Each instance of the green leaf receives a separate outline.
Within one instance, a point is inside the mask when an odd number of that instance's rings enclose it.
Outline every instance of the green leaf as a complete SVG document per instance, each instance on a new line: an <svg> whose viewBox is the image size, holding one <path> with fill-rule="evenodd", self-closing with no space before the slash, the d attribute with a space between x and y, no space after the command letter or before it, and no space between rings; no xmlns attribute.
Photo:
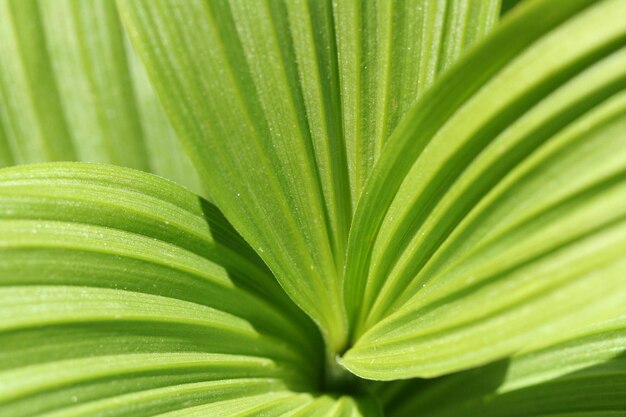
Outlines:
<svg viewBox="0 0 626 417"><path fill-rule="evenodd" d="M413 416L421 413L432 417L478 415L487 417L504 415L513 417L542 416L620 416L626 407L626 315L620 319L600 323L585 329L557 344L521 354L477 369L435 380L432 384L425 386L423 381L409 381L390 384L381 393L385 403L387 415L391 417Z"/></svg>
<svg viewBox="0 0 626 417"><path fill-rule="evenodd" d="M340 76L342 121L352 195L352 203L355 208L368 177L386 142L402 117L433 83L442 72L458 60L462 52L485 34L496 21L499 11L499 1L371 1L348 0L333 2Z"/></svg>
<svg viewBox="0 0 626 417"><path fill-rule="evenodd" d="M299 17L288 11L303 13L307 21L318 15L322 26L327 15L321 10L309 10L294 3L234 2L210 2L194 1L178 3L156 1L148 5L142 2L120 2L121 8L133 41L144 61L180 138L191 151L190 155L215 200L237 229L250 243L271 268L289 295L320 324L334 348L342 343L345 332L337 272L341 265L335 265L328 221L343 214L325 207L311 136L307 124L289 32L292 19Z"/></svg>
<svg viewBox="0 0 626 417"><path fill-rule="evenodd" d="M369 378L387 379L438 375L495 360L525 347L615 314L626 301L626 292L623 286L626 226L624 201L626 197L626 138L621 134L626 126L626 49L625 3L611 0L601 2L573 1L565 4L543 1L525 5L509 16L492 36L443 78L416 106L392 136L362 196L351 231L346 271L346 302L353 326L353 345L341 362L358 375Z"/></svg>
<svg viewBox="0 0 626 417"><path fill-rule="evenodd" d="M250 416L285 417L377 417L381 415L378 407L366 399L360 398L355 399L350 397L344 396L337 397L324 395L316 396L301 393L285 392L277 392L263 395L248 397L199 406L188 409L159 415L170 417L182 417L227 416L246 417Z"/></svg>
<svg viewBox="0 0 626 417"><path fill-rule="evenodd" d="M439 2L423 12L421 0L398 3L377 2L360 10L360 2L306 1L206 1L159 2L119 1L125 24L176 129L217 204L241 234L263 258L291 298L320 325L332 353L342 351L348 334L342 300L342 279L347 238L353 209L364 179L384 141L407 108L464 49L487 30L497 14L497 2ZM430 33L431 23L437 26L437 33Z"/></svg>
<svg viewBox="0 0 626 417"><path fill-rule="evenodd" d="M63 160L78 160L113 163L149 171L168 177L196 190L202 190L191 164L183 153L139 62L125 38L114 1L105 0L73 1L1 0L0 5L0 54L4 57L0 62L0 136L0 166L24 163Z"/></svg>
<svg viewBox="0 0 626 417"><path fill-rule="evenodd" d="M266 392L297 389L315 390L319 381L323 353L315 327L285 295L257 257L209 203L170 182L154 176L127 169L93 164L61 163L0 169L0 382L0 410L7 415L102 415L146 415Z"/></svg>
<svg viewBox="0 0 626 417"><path fill-rule="evenodd" d="M21 416L382 416L617 415L625 408L624 319L596 323L623 314L626 303L626 136L626 4L620 0L526 1L513 9L493 34L481 40L499 15L499 0L411 0L360 2L355 0L168 1L0 0L0 89L0 166L50 160L82 159L126 165L163 175L202 193L205 186L218 207L166 180L133 170L93 164L60 163L0 169L0 415ZM437 379L387 383L359 380L432 377L486 364L490 365ZM203 179L201 184L180 146L184 146Z"/></svg>

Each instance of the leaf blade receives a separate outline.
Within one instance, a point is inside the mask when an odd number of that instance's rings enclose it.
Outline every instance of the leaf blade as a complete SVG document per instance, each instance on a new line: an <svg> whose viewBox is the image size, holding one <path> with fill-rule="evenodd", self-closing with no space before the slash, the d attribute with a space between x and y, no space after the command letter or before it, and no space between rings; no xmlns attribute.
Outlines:
<svg viewBox="0 0 626 417"><path fill-rule="evenodd" d="M575 328L578 320L586 323L605 318L586 311L577 316L573 300L602 306L602 297L617 307L625 295L616 280L623 267L618 260L624 252L622 213L619 202L624 199L622 137L624 85L623 21L610 19L621 5L611 1L585 8L583 3L569 5L576 16L541 37L546 28L536 28L540 38L467 100L451 117L437 113L435 126L415 109L412 122L390 147L390 166L381 166L362 207L362 221L357 212L352 260L349 252L346 282L347 303L364 294L365 302L351 310L356 328L354 347L344 356L344 364L362 376L385 379L400 377L437 375L486 362L508 354L496 332L509 335L509 353L534 340L549 337L541 329L543 323L526 316L526 322L513 319L505 308L499 317L496 306L508 299L520 313L535 303L534 299L526 306L512 300L542 281L552 261L556 269L568 251L581 255L570 259L570 276L559 283L565 296L563 312L551 307L542 310L546 322L552 320ZM457 75L446 80L453 85L462 80L472 89L477 81L466 75L483 64L474 60L507 37L508 30L539 12L561 20L563 9L553 14L548 3L537 2L516 15L457 69ZM617 293L583 290L590 263L608 241L616 252L594 268L614 268L604 281L600 274L588 282L589 288L618 286ZM579 195L562 201L559 211L541 211L541 205L568 187L579 188ZM490 217L490 210L500 213L503 224L492 223L457 231L472 222L472 215ZM517 198L512 184L525 175L533 179L524 197ZM575 54L553 55L556 45L568 43L575 32L578 49L567 50ZM509 213L485 202L499 193L507 194ZM514 231L504 224L524 219L526 209L537 218ZM490 335L477 330L485 316L495 324ZM368 366L375 339L381 347L376 351L385 358ZM449 341L448 347L430 352L425 340L437 345L440 337ZM439 97L430 97L429 107L434 107L450 86L440 83ZM476 335L455 332L475 319ZM399 168L414 150L415 164L405 172ZM430 315L431 309L450 312L448 328L442 316ZM600 34L591 27L601 20L607 32ZM449 286L449 297L431 289ZM519 326L517 348L510 327ZM490 242L489 233L499 231L501 240ZM417 329L441 327L441 335ZM556 67L545 74L541 72L549 67L548 54ZM504 266L525 257L514 270ZM597 173L597 184L594 189L587 181ZM516 82L525 93L513 95ZM466 135L467 141L455 148L455 142ZM552 189L541 175L547 176L555 183ZM485 253L477 249L483 244L492 246ZM512 145L518 139L528 150ZM389 198L386 206L380 202L383 194ZM584 146L585 134L594 145ZM586 37L580 29L589 23ZM501 82L509 89L493 88ZM471 191L480 189L477 201ZM450 94L450 102L461 98ZM529 280L517 281L525 273ZM603 314L614 314L609 307ZM405 140L403 147L392 148ZM503 256L495 261L495 252ZM496 330L498 319L503 327Z"/></svg>
<svg viewBox="0 0 626 417"><path fill-rule="evenodd" d="M193 149L195 164L225 214L268 264L289 295L321 326L334 350L338 349L345 337L337 273L328 224L342 222L328 219L321 185L314 163L315 153L306 124L305 104L301 100L296 65L283 62L293 55L289 18L310 18L305 11L296 16L300 4L264 3L212 3L192 2L176 5L165 2L147 5L137 2L120 2L126 23L181 138L187 147ZM170 94L174 86L185 94ZM193 46L186 50L176 47L182 44ZM182 19L187 23L179 27L177 19ZM156 54L160 50L167 50L168 54ZM299 39L299 45L311 46ZM327 17L321 13L316 15L322 19ZM181 69L173 73L168 68ZM258 72L251 69L260 65ZM264 61L263 56L273 57Z"/></svg>
<svg viewBox="0 0 626 417"><path fill-rule="evenodd" d="M377 56L379 69L370 73L377 94L367 98L378 111L386 109L391 98L405 83L408 90L400 107L389 110L395 120L435 76L438 61L451 62L492 24L499 2L473 2L466 8L458 1L446 12L440 7L433 12L442 20L450 19L440 36L422 38L419 28L409 27L411 16L421 17L421 2L407 2L403 7L408 14L388 9L392 3L380 3L385 12L380 22L374 12L363 26L352 18L356 2L269 1L256 3L229 2L172 4L165 2L147 5L134 1L120 1L127 27L146 65L182 140L194 155L194 162L226 215L269 265L286 291L323 329L332 354L344 348L347 332L342 302L342 279L346 240L353 207L360 188L352 180L352 152L347 146L348 119L358 117L345 114L351 106L349 95L358 93L362 85L346 78L350 67L361 64L358 59L342 61L353 37L343 31L366 31L369 39L375 39L378 23L384 23L386 49ZM379 118L369 113L357 116L368 119L366 129L379 148L397 120L378 129ZM391 44L395 38L402 39L402 45L424 50L424 56L408 52L403 48L393 49L403 59L401 65L391 65ZM406 72L407 83L390 81ZM423 67L421 76L412 73L414 65ZM380 72L388 82L377 83L374 79ZM441 40L444 56L438 59ZM376 45L363 44L363 49L372 48Z"/></svg>
<svg viewBox="0 0 626 417"><path fill-rule="evenodd" d="M7 156L2 166L14 164L66 160L76 160L113 163L153 172L169 177L199 192L203 192L195 172L177 142L160 105L143 73L144 69L130 48L122 29L115 2L95 0L83 2L67 0L52 3L35 0L20 1L4 0L2 18L3 55L7 57L0 65L0 74L2 109L0 115L9 147L1 152Z"/></svg>
<svg viewBox="0 0 626 417"><path fill-rule="evenodd" d="M314 388L320 374L315 352L321 353L315 327L286 297L267 270L221 216L206 211L201 200L179 186L155 176L123 168L93 164L58 163L0 169L0 289L2 325L0 331L0 381L0 409L15 416L36 413L48 415L128 415L145 415L273 391ZM257 285L246 283L247 274ZM212 225L205 223L212 214Z"/></svg>
<svg viewBox="0 0 626 417"><path fill-rule="evenodd" d="M624 391L623 376L625 371L624 362L624 322L623 318L599 323L565 338L556 344L518 354L512 358L474 370L437 380L433 385L414 395L408 394L419 388L416 382L398 383L404 386L388 397L390 416L412 415L416 410L426 410L434 416L446 416L465 415L474 413L487 416L507 414L514 415L619 415L624 406ZM483 381L468 391L467 381L478 380ZM442 402L442 397L455 400Z"/></svg>
<svg viewBox="0 0 626 417"><path fill-rule="evenodd" d="M402 2L375 2L343 1L333 3L338 53L341 94L343 132L348 162L352 203L355 209L366 181L386 142L402 117L442 72L460 57L462 52L483 36L496 21L500 1L440 2L406 1Z"/></svg>

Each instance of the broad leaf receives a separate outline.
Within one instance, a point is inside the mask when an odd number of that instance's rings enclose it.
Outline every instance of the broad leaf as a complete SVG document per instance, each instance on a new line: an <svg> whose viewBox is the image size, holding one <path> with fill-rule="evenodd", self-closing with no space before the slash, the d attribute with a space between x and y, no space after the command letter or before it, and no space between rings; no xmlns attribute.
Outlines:
<svg viewBox="0 0 626 417"><path fill-rule="evenodd" d="M352 195L352 205L356 206L364 185L387 140L403 116L434 82L440 73L452 65L466 48L482 37L495 22L499 11L499 1L490 0L476 1L371 1L348 0L333 2L340 76L342 123Z"/></svg>
<svg viewBox="0 0 626 417"><path fill-rule="evenodd" d="M510 11L494 33L481 41L499 15L499 0L293 1L0 0L0 166L38 161L80 159L126 165L163 175L202 193L206 187L217 206L171 182L139 171L96 164L58 163L0 169L0 415L18 416L382 416L495 416L618 415L625 407L624 323L626 247L626 4L621 0L524 1ZM387 383L361 380L336 363L361 377L381 380L436 376L493 362L487 366L436 379ZM183 146L201 175L201 183L182 150Z"/></svg>
<svg viewBox="0 0 626 417"><path fill-rule="evenodd" d="M425 415L434 417L471 416L509 416L513 417L546 416L620 416L626 408L626 317L597 324L558 344L522 354L478 369L451 376L441 378L426 386L423 381L411 381L394 383L386 386L379 393L384 400L387 416L394 417Z"/></svg>
<svg viewBox="0 0 626 417"><path fill-rule="evenodd" d="M159 415L166 417L189 417L222 416L251 417L255 416L274 417L377 417L381 416L379 406L366 399L359 398L357 399L346 396L313 395L301 393L287 392L272 392L267 394L219 402L190 408Z"/></svg>
<svg viewBox="0 0 626 417"><path fill-rule="evenodd" d="M407 116L388 143L358 206L349 242L346 276L346 301L353 326L353 346L342 359L350 370L364 377L386 379L436 375L484 363L591 322L614 315L626 301L624 283L626 243L626 162L624 129L626 125L626 25L623 18L626 3L610 1L573 1L562 4L544 0L524 5L503 22L497 31L431 90Z"/></svg>
<svg viewBox="0 0 626 417"><path fill-rule="evenodd" d="M126 26L173 123L215 201L238 230L266 262L291 298L321 326L333 354L343 349L348 333L343 309L342 278L347 237L353 208L363 181L388 135L412 102L430 85L438 72L450 64L465 47L485 32L497 13L497 2L441 2L425 7L422 1L399 2L395 11L391 2L381 1L367 5L354 1L184 1L119 1ZM430 34L432 19L445 26Z"/></svg>
<svg viewBox="0 0 626 417"><path fill-rule="evenodd" d="M76 1L72 0L49 1L41 0L1 0L0 5L0 102L0 166L24 163L63 160L78 160L113 163L154 172L197 190L201 190L196 174L182 150L145 75L145 71L127 42L113 1L103 0Z"/></svg>
<svg viewBox="0 0 626 417"><path fill-rule="evenodd" d="M0 414L13 416L32 415L128 415L141 416L274 391L317 388L323 355L315 327L288 299L262 264L210 204L170 182L138 171L101 165L61 163L0 169L0 382Z"/></svg>

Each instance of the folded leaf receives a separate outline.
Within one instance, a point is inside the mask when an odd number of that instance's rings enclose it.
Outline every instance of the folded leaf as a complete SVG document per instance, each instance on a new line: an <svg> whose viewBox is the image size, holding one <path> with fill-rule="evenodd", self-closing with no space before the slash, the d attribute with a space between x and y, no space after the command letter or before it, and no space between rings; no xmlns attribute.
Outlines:
<svg viewBox="0 0 626 417"><path fill-rule="evenodd" d="M233 1L144 2L131 0L119 2L126 26L175 127L216 202L236 228L266 262L290 297L321 326L332 354L342 350L348 335L342 301L342 277L347 239L353 208L363 181L381 147L401 115L442 70L489 27L498 11L497 2L439 2L423 11L421 1L393 2L374 2L371 7L355 2L310 1L306 0L245 2ZM429 22L433 16L446 27L431 36Z"/></svg>
<svg viewBox="0 0 626 417"><path fill-rule="evenodd" d="M229 416L246 417L250 416L303 417L380 417L379 407L366 398L353 398L345 396L338 397L325 395L317 396L285 392L278 392L260 396L244 398L191 408L186 410L163 414L168 417L203 417L208 415L215 416Z"/></svg>
<svg viewBox="0 0 626 417"><path fill-rule="evenodd" d="M390 417L413 416L421 413L432 417L478 415L487 417L494 416L619 416L626 408L626 316L619 319L596 324L555 345L529 352L474 370L438 379L427 387L422 381L409 381L390 384L381 394L386 406L386 411Z"/></svg>
<svg viewBox="0 0 626 417"><path fill-rule="evenodd" d="M333 2L340 76L342 121L352 195L352 203L355 208L367 179L387 140L403 116L444 70L448 68L460 57L462 52L484 35L497 20L500 0L462 1L425 1L421 0L397 1L372 1L346 0Z"/></svg>
<svg viewBox="0 0 626 417"><path fill-rule="evenodd" d="M0 366L0 414L13 416L40 415L125 415L142 416L274 391L315 389L320 380L322 351L317 330L287 297L261 262L210 204L169 181L138 171L94 164L58 163L0 169Z"/></svg>
<svg viewBox="0 0 626 417"><path fill-rule="evenodd" d="M0 166L24 163L63 160L77 160L113 163L149 171L168 177L196 190L202 190L196 174L182 150L145 75L144 70L125 38L114 1L104 0L74 1L2 0L0 4L0 53L3 57L0 66L0 121L4 134L0 133Z"/></svg>
<svg viewBox="0 0 626 417"><path fill-rule="evenodd" d="M381 379L432 376L484 363L614 314L626 300L626 289L622 284L626 246L626 211L622 203L626 198L626 139L621 133L626 125L626 25L620 17L626 10L623 2L609 0L601 2L572 1L564 5L546 1L525 5L503 22L497 31L431 90L408 115L390 140L357 208L349 243L346 276L346 301L353 325L353 346L343 358L344 365L362 377Z"/></svg>
<svg viewBox="0 0 626 417"><path fill-rule="evenodd" d="M324 204L316 160L301 93L290 30L294 16L290 9L323 28L327 15L321 10L298 7L297 3L263 2L212 2L194 1L178 3L156 1L148 5L143 2L120 2L121 9L134 42L180 138L184 141L202 177L216 202L237 229L265 260L290 296L321 325L333 345L341 345L345 332L337 273L341 265L336 265L333 256L333 236L328 232L330 219L346 215L339 213L341 203L330 211ZM341 179L344 174L339 171L331 173ZM307 48L315 48L315 44L308 41Z"/></svg>

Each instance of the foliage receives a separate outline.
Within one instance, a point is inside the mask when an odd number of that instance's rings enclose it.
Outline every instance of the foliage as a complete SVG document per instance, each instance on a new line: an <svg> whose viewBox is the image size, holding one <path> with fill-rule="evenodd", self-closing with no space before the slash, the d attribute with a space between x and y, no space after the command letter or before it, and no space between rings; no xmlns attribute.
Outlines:
<svg viewBox="0 0 626 417"><path fill-rule="evenodd" d="M501 18L498 0L256 0L56 0L0 0L0 303L0 415L5 416L433 416L619 416L626 411L626 5L623 0L522 0Z"/></svg>

